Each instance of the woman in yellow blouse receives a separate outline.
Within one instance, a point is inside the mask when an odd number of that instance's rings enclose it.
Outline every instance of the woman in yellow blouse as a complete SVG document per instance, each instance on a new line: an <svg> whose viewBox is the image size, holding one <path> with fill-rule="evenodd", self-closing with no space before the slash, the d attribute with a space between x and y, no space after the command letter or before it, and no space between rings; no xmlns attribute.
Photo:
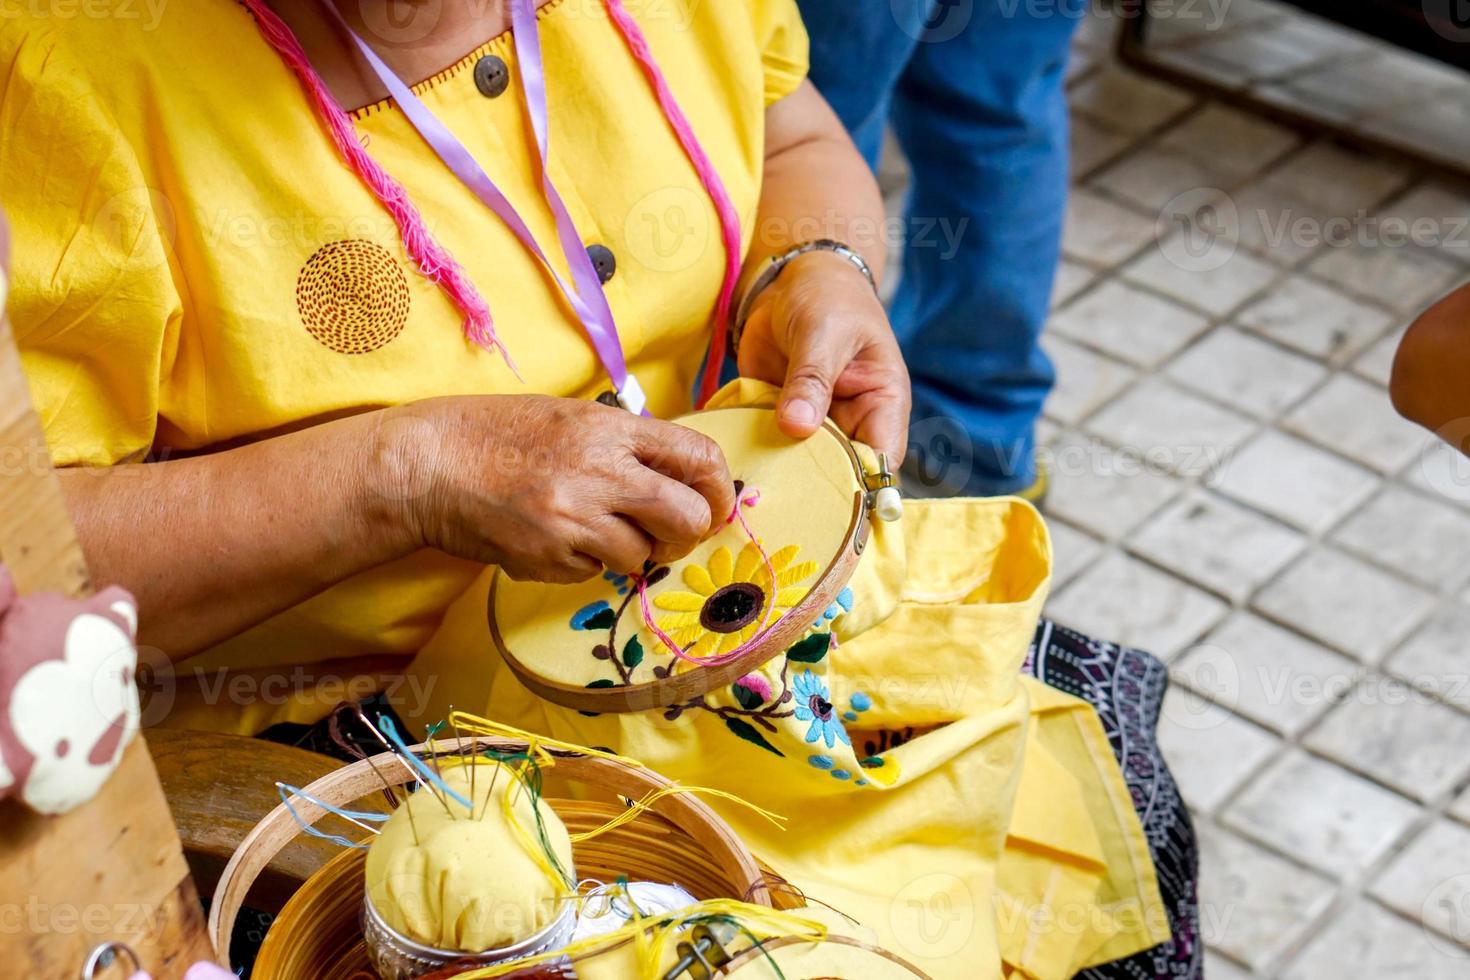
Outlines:
<svg viewBox="0 0 1470 980"><path fill-rule="evenodd" d="M782 428L805 436L828 415L858 440L901 460L909 408L906 372L869 276L882 276L881 201L871 175L806 75L806 38L792 0L657 0L624 7L614 0L543 0L531 15L544 61L538 70L509 29L515 2L202 0L169 6L157 20L84 16L73 4L32 3L0 32L0 194L15 226L10 316L90 565L99 581L124 583L139 599L141 639L179 667L150 711L155 724L254 733L281 722L316 722L338 702L394 684L488 563L517 576L560 582L682 555L719 525L734 503L724 459L709 440L659 419L685 412L717 317L778 256L784 270L752 298L738 352L741 374L774 383ZM866 923L940 977L1062 976L1166 939L1147 848L1096 716L1077 698L1018 686L1015 675L1045 592L1050 544L1028 507L984 523L976 554L1014 566L1025 590L1003 608L975 716L925 748L927 779L874 824L906 838L902 848L817 827L828 853L860 846L869 859L832 878L839 894L892 904L891 921ZM564 282L590 259L649 418L596 402L610 377L569 294L404 114L415 103L440 123L511 204ZM968 925L936 944L914 938L908 905L960 902ZM414 710L437 708L468 677L434 670ZM941 806L921 794L963 779L965 793ZM1038 924L1031 913L1048 904L1074 918ZM544 131L532 95L543 81L548 103ZM570 225L586 258L561 248ZM816 239L846 243L791 255ZM972 656L958 635L947 653ZM400 77L413 91L386 97Z"/></svg>
<svg viewBox="0 0 1470 980"><path fill-rule="evenodd" d="M90 563L100 579L127 582L141 602L143 641L196 668L332 663L336 679L385 670L423 644L444 606L487 560L540 579L587 575L607 564L634 568L654 547L687 548L729 504L728 478L713 448L680 431L590 402L608 382L582 333L534 258L422 144L314 2L277 5L375 158L407 188L440 242L492 302L500 336L523 378L461 336L459 311L411 264L392 219L344 165L292 73L234 0L212 0L167 11L153 31L128 21L26 17L5 26L1 180L18 239L13 321L59 465L110 469L64 475ZM585 239L613 257L606 290L626 356L657 417L687 408L724 267L716 213L633 59L593 0L554 0L539 9L550 78L551 169ZM848 222L882 215L874 183L818 94L803 82L804 36L795 10L785 3L657 5L640 22L744 221L751 265L790 246L793 232L846 240ZM876 296L853 265L827 252L799 258L761 301L781 314L745 338L743 356L773 382L792 372L786 416L794 430L815 428L840 377L836 414L864 438L901 455L907 400L903 367ZM476 82L493 68L515 77L504 4L423 3L406 22L385 20L398 6L343 4L362 36L379 36L384 58L458 134L518 207L539 241L555 242L517 93ZM187 715L188 724L251 730L321 708L253 704L234 717L218 707ZM187 713L192 694L180 680L175 720ZM881 271L881 247L865 255Z"/></svg>

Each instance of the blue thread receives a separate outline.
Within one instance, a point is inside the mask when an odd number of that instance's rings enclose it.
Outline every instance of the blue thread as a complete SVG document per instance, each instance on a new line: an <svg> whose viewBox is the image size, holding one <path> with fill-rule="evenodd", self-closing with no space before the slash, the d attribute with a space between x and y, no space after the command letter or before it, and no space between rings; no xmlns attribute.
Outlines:
<svg viewBox="0 0 1470 980"><path fill-rule="evenodd" d="M331 814L346 818L348 817L370 822L386 822L390 815L336 807L306 793L297 787L282 783L277 786L279 796L290 814L302 831L312 836L355 849L367 849L369 845L352 841L339 835L331 834L318 830L303 819L292 804L290 796L294 795L306 800Z"/></svg>
<svg viewBox="0 0 1470 980"><path fill-rule="evenodd" d="M869 781L865 778L860 778L855 781L854 785L859 787L871 785Z"/></svg>
<svg viewBox="0 0 1470 980"><path fill-rule="evenodd" d="M873 703L870 697L864 692L855 692L852 696L850 700L851 707L858 712L865 712L872 708Z"/></svg>
<svg viewBox="0 0 1470 980"><path fill-rule="evenodd" d="M836 601L842 608L844 612L850 612L854 605L854 596L851 587L844 587L838 595Z"/></svg>
<svg viewBox="0 0 1470 980"><path fill-rule="evenodd" d="M840 780L847 780L851 778L851 773L844 769L835 769L830 772L831 776Z"/></svg>
<svg viewBox="0 0 1470 980"><path fill-rule="evenodd" d="M413 753L409 749L389 717L384 715L379 717L379 728L393 743L421 777L451 798L473 812L473 806L470 800L451 788L430 768Z"/></svg>
<svg viewBox="0 0 1470 980"><path fill-rule="evenodd" d="M859 716L855 711L848 711L843 713L844 720L851 722L857 721Z"/></svg>
<svg viewBox="0 0 1470 980"><path fill-rule="evenodd" d="M808 760L809 764L818 769L825 770L831 770L835 764L833 758L820 754L809 756Z"/></svg>

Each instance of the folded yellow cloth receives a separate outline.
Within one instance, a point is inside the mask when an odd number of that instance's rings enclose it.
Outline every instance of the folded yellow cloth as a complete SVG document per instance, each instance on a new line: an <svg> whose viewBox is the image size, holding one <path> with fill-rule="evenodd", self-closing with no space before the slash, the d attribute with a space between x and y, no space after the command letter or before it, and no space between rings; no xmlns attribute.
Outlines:
<svg viewBox="0 0 1470 980"><path fill-rule="evenodd" d="M418 791L386 821L367 853L366 882L372 904L388 925L409 939L440 949L476 952L508 946L552 924L573 889L571 844L564 824L551 808L529 791L510 767L490 761L475 766L473 793L469 765L443 770L444 783L474 803L473 813L451 798L446 804L425 788ZM568 881L547 872L547 846Z"/></svg>
<svg viewBox="0 0 1470 980"><path fill-rule="evenodd" d="M1031 504L1014 498L908 501L900 523L875 522L847 593L812 622L811 635L741 681L671 708L591 716L540 700L526 690L500 659L486 623L490 572L454 605L410 672L424 700L396 705L420 724L445 718L451 704L523 729L632 756L675 781L722 789L789 818L785 831L717 798L709 801L764 861L817 902L829 904L874 931L880 944L937 978L1066 980L1085 968L1152 946L1169 936L1148 847L1115 758L1092 706L1021 674L1050 580L1051 547L1045 524ZM583 639L573 661L562 643L538 647L544 672L581 670L568 678L591 684L613 669L597 653L610 627L530 604L501 611ZM790 544L781 534L802 508L801 495L773 474L751 519L771 555ZM743 381L720 392L712 406L772 405L775 389ZM650 645L638 670L668 663L669 655ZM616 582L603 580L607 606L624 607ZM741 531L727 527L719 537L735 555Z"/></svg>

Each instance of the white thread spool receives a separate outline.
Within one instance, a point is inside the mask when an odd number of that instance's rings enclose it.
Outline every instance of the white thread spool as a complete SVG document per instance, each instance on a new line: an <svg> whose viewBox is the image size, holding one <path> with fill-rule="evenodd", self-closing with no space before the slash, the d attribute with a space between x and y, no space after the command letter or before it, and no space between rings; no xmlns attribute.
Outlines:
<svg viewBox="0 0 1470 980"><path fill-rule="evenodd" d="M660 915L680 910L696 903L696 897L677 885L648 882L628 882L626 886L604 885L588 893L583 903L572 941L608 934L630 921L633 905L644 915Z"/></svg>

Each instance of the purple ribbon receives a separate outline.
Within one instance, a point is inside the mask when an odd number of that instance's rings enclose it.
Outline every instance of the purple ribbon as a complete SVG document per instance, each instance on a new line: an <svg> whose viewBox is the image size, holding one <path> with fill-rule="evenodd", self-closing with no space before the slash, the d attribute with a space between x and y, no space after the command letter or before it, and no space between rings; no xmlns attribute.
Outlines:
<svg viewBox="0 0 1470 980"><path fill-rule="evenodd" d="M596 353L626 408L639 414L648 414L638 381L629 374L614 318L594 265L548 170L548 115L545 78L535 0L511 0L513 45L523 78L522 91L535 137L544 196L555 218L558 238L572 276L571 286L559 274L515 208L457 137L441 122L361 37L353 31L331 0L321 2L350 37L412 126L461 182L504 221L522 243L547 269L580 321Z"/></svg>

